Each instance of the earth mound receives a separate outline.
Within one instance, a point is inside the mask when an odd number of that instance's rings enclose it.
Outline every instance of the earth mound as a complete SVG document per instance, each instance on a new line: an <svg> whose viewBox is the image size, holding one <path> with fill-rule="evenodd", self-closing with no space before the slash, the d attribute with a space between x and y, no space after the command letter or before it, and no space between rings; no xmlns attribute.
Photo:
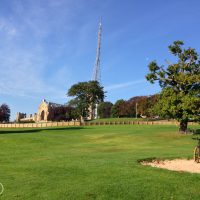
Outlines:
<svg viewBox="0 0 200 200"><path fill-rule="evenodd" d="M176 159L174 160L158 160L146 161L142 161L141 164L144 165L160 168L166 169L174 171L185 172L196 173L200 173L200 163L197 163L193 161L195 160L180 159Z"/></svg>

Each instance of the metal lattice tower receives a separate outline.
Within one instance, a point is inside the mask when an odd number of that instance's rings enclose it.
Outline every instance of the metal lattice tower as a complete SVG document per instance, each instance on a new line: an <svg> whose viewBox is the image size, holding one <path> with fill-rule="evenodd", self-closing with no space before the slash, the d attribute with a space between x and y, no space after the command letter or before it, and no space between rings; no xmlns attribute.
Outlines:
<svg viewBox="0 0 200 200"><path fill-rule="evenodd" d="M100 72L100 58L101 48L101 44L102 28L102 22L101 18L99 24L98 37L98 41L96 53L96 58L94 68L93 76L93 80L101 82L100 81L101 77Z"/></svg>

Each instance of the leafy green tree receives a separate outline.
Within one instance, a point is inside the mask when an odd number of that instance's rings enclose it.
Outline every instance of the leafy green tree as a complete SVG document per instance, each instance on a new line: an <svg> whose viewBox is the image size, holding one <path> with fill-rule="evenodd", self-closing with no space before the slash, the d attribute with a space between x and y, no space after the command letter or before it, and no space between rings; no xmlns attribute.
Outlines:
<svg viewBox="0 0 200 200"><path fill-rule="evenodd" d="M180 126L179 130L182 132L186 132L187 130L188 121L191 119L195 120L199 120L200 116L200 60L198 55L195 49L191 48L183 49L184 42L180 41L176 41L171 45L169 47L169 51L178 58L177 59L176 63L170 64L166 67L158 65L156 61L151 62L148 67L150 72L145 78L151 83L158 81L162 89L156 108L158 114L164 117L172 118L176 119L180 122Z"/></svg>
<svg viewBox="0 0 200 200"><path fill-rule="evenodd" d="M10 116L10 109L8 105L6 104L2 104L0 107L0 122L9 122Z"/></svg>
<svg viewBox="0 0 200 200"><path fill-rule="evenodd" d="M76 99L71 99L66 105L70 107L71 107L72 110L71 111L69 115L67 114L66 112L67 117L66 115L67 119L70 115L71 120L72 119L79 119L80 117L79 111L78 106L77 108L78 103Z"/></svg>
<svg viewBox="0 0 200 200"><path fill-rule="evenodd" d="M115 104L113 106L111 110L112 117L127 117L127 112L128 114L127 108L126 104L127 105L125 100L121 99L119 100L117 100Z"/></svg>
<svg viewBox="0 0 200 200"><path fill-rule="evenodd" d="M149 96L143 96L139 99L138 104L138 112L142 117L142 115L148 117L152 117L153 113L152 114L152 109L156 102L158 97L157 96L159 95L153 95Z"/></svg>
<svg viewBox="0 0 200 200"><path fill-rule="evenodd" d="M80 117L84 117L87 118L91 116L92 119L93 117L93 115L96 104L98 104L103 101L105 96L103 88L99 83L98 81L90 81L86 82L80 82L71 86L71 87L68 91L68 96L73 97L74 97L73 102L74 106L75 106L78 113Z"/></svg>
<svg viewBox="0 0 200 200"><path fill-rule="evenodd" d="M110 102L103 102L99 104L98 107L98 116L101 118L110 118L111 116L111 111L113 104Z"/></svg>
<svg viewBox="0 0 200 200"><path fill-rule="evenodd" d="M155 94L148 97L148 107L147 107L145 115L151 118L156 117L157 117L157 112L158 114L157 110L155 113L154 109L155 105L157 105L158 100L159 96L159 94Z"/></svg>
<svg viewBox="0 0 200 200"><path fill-rule="evenodd" d="M152 95L150 96L137 96L133 97L127 101L126 100L127 116L130 117L135 117L136 115L136 104L137 106L137 111L138 117L144 116L149 117L153 116L152 109L153 106L157 100L157 96L159 95Z"/></svg>
<svg viewBox="0 0 200 200"><path fill-rule="evenodd" d="M54 118L53 116L54 120L52 121L67 121L65 120L69 121L73 119L77 119L75 118L74 117L73 110L75 109L71 106L67 105L63 106L60 106L53 108L53 112Z"/></svg>

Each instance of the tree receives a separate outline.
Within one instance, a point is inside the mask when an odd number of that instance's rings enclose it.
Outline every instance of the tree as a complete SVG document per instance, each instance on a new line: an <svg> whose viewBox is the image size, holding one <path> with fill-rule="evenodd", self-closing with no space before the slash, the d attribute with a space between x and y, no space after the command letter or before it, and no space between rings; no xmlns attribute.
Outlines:
<svg viewBox="0 0 200 200"><path fill-rule="evenodd" d="M67 121L65 120L69 121L73 119L75 119L73 113L74 108L68 105L64 105L66 106L59 106L54 108L53 110L54 120L52 121Z"/></svg>
<svg viewBox="0 0 200 200"><path fill-rule="evenodd" d="M111 110L113 105L111 102L103 102L99 104L98 107L98 116L101 118L110 118L111 114Z"/></svg>
<svg viewBox="0 0 200 200"><path fill-rule="evenodd" d="M88 118L88 117L92 118L94 117L93 115L96 104L98 104L103 101L105 96L104 93L102 85L101 87L98 81L89 81L87 82L80 82L71 86L71 87L68 91L68 96L70 96L74 97L73 102L74 106L75 106L78 113L80 117L83 117Z"/></svg>
<svg viewBox="0 0 200 200"><path fill-rule="evenodd" d="M10 116L10 109L8 105L6 104L2 104L0 107L0 122L9 122Z"/></svg>
<svg viewBox="0 0 200 200"><path fill-rule="evenodd" d="M176 41L171 45L169 47L169 51L178 58L175 64L170 63L167 67L157 65L159 64L155 61L152 62L148 65L150 73L145 78L151 83L158 81L160 86L162 89L158 102L156 105L156 109L159 115L166 117L177 119L180 123L180 128L178 129L182 132L186 132L187 130L188 121L191 119L195 120L199 120L200 116L200 60L198 55L195 49L191 48L183 49L184 42L180 41Z"/></svg>
<svg viewBox="0 0 200 200"><path fill-rule="evenodd" d="M128 113L128 117L135 117L136 115L136 104L137 106L137 112L138 116L143 116L150 117L152 116L152 112L151 110L157 99L157 95L152 95L150 96L137 96L133 97L126 102L127 105L126 105L128 109L127 108Z"/></svg>
<svg viewBox="0 0 200 200"><path fill-rule="evenodd" d="M78 101L76 99L72 99L68 102L67 103L66 105L72 108L71 112L70 115L71 113L71 118L74 119L79 119L80 117L79 110L77 104L78 106Z"/></svg>
<svg viewBox="0 0 200 200"><path fill-rule="evenodd" d="M128 110L126 101L122 99L118 100L117 100L115 104L113 106L111 110L112 116L113 117L127 117L128 113Z"/></svg>

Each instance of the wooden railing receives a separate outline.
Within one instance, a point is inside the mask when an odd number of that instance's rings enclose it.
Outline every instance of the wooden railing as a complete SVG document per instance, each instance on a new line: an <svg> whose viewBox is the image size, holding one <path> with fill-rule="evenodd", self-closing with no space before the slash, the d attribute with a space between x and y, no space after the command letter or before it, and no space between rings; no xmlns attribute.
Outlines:
<svg viewBox="0 0 200 200"><path fill-rule="evenodd" d="M50 122L34 123L14 123L0 124L0 128L34 128L51 127L55 127L72 126L80 126L80 122L78 121L71 121L69 122Z"/></svg>
<svg viewBox="0 0 200 200"><path fill-rule="evenodd" d="M91 126L110 125L179 125L179 122L175 121L116 121L92 122L85 122L75 121L71 121L69 122L51 122L33 123L9 123L5 124L5 123L0 124L0 128L34 128L53 127L59 127L76 126ZM189 125L196 125L199 123L189 122Z"/></svg>
<svg viewBox="0 0 200 200"><path fill-rule="evenodd" d="M111 122L107 121L102 122L98 121L100 122L85 122L80 124L83 126L93 126L97 125L95 126L102 125L179 125L179 122L175 121L109 121ZM187 123L190 125L198 125L198 123L192 122Z"/></svg>
<svg viewBox="0 0 200 200"><path fill-rule="evenodd" d="M102 125L138 125L136 124L143 125L152 125L156 124L165 125L176 125L179 123L175 122L167 122L151 121L109 121L111 122L107 121L102 122L104 121L100 122L85 122L80 124L83 126L87 126Z"/></svg>

